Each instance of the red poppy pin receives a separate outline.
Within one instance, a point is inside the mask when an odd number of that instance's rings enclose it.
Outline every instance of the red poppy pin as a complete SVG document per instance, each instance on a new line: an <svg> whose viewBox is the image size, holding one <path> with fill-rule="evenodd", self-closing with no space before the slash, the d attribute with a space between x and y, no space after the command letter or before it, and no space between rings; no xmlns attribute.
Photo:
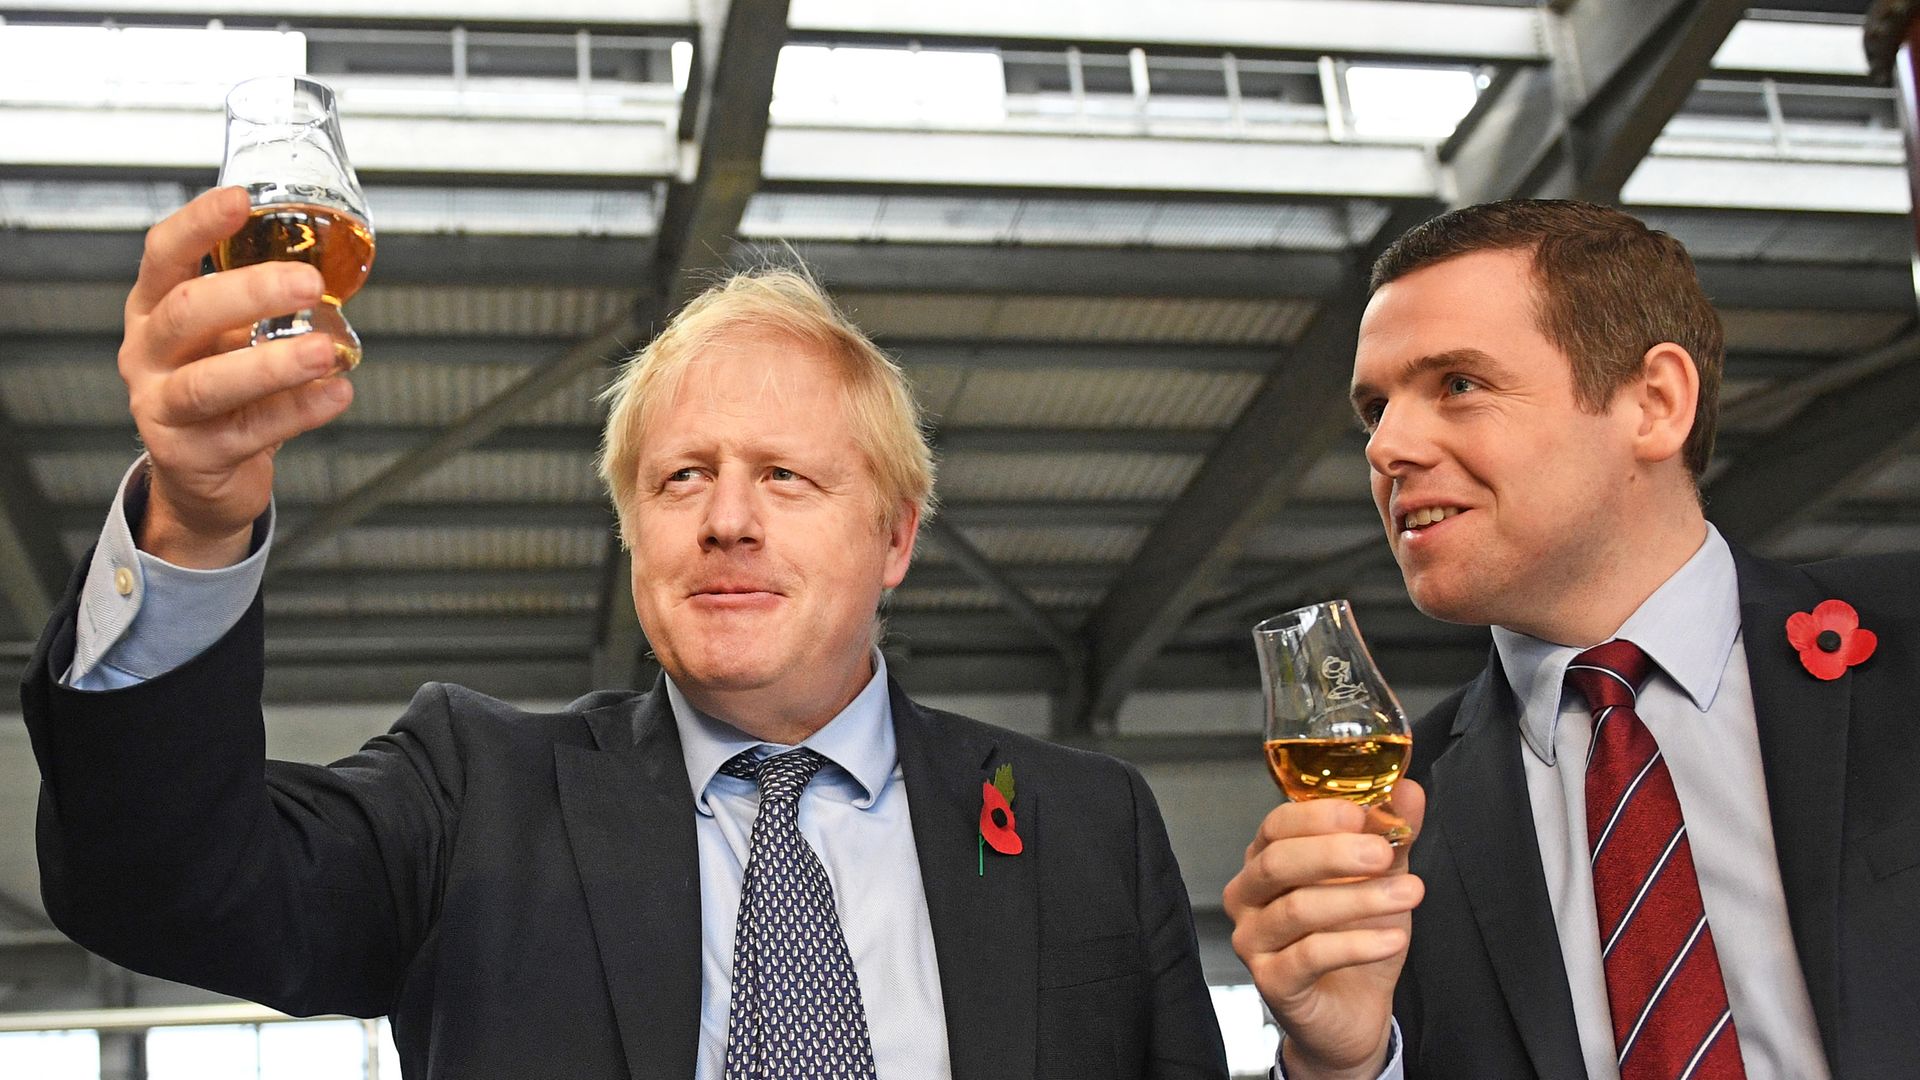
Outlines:
<svg viewBox="0 0 1920 1080"><path fill-rule="evenodd" d="M984 851L989 845L998 853L1011 856L1020 854L1024 847L1022 839L1015 831L1016 822L1011 806L1015 791L1011 764L1003 764L996 770L992 781L983 781L983 802L979 824L979 874L984 877Z"/></svg>
<svg viewBox="0 0 1920 1080"><path fill-rule="evenodd" d="M1877 648L1877 634L1860 627L1858 613L1850 604L1838 599L1829 599L1816 606L1811 613L1797 612L1789 617L1786 624L1787 637L1798 653L1803 666L1817 678L1830 681L1837 679L1849 668L1867 660Z"/></svg>

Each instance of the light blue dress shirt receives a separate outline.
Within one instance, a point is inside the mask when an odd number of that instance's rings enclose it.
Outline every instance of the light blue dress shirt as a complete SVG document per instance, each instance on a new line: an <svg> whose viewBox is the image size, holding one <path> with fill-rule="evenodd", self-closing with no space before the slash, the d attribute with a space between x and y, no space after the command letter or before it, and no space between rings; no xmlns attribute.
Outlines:
<svg viewBox="0 0 1920 1080"><path fill-rule="evenodd" d="M803 743L829 760L799 800L798 827L826 868L866 1009L878 1080L950 1080L951 1073L938 965L896 745L884 657L873 652L874 675L851 703ZM139 519L146 493L144 458L130 469L108 515L81 594L74 660L63 683L79 690L112 690L151 679L185 663L218 641L244 614L259 589L271 544L273 509L256 526L256 550L242 563L215 572L182 569L136 549L129 522ZM718 773L721 764L743 751L759 748L773 754L791 748L763 742L693 707L670 679L666 687L694 797L702 905L701 1033L695 1080L722 1080L739 892L760 794L754 784Z"/></svg>
<svg viewBox="0 0 1920 1080"><path fill-rule="evenodd" d="M1825 1080L1829 1073L1790 927L1774 838L1742 633L1736 568L1728 544L1710 523L1702 546L1625 621L1613 637L1636 643L1655 664L1634 708L1661 747L1685 818L1704 907L1714 937L1748 1080ZM1587 1072L1591 1080L1617 1080L1618 1070L1595 915L1585 809L1585 763L1591 736L1591 715L1581 698L1564 687L1565 667L1582 651L1495 627L1493 637L1522 714L1523 767Z"/></svg>

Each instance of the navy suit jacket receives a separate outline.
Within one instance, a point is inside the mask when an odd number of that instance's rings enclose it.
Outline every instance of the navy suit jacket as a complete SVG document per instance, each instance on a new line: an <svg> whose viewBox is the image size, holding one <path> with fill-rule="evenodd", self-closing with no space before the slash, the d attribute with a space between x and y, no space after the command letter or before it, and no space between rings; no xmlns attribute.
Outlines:
<svg viewBox="0 0 1920 1080"><path fill-rule="evenodd" d="M1849 559L1798 567L1760 559L1735 548L1742 626L1772 824L1791 929L1834 1080L1907 1080L1920 1075L1920 724L1915 701L1920 681L1920 558L1900 556ZM1542 868L1523 769L1517 705L1496 654L1480 676L1417 723L1410 776L1427 786L1430 808L1409 860L1427 886L1395 1001L1406 1042L1407 1074L1419 1079L1584 1078L1571 998ZM1785 635L1786 618L1832 597L1850 602L1880 641L1875 655L1834 682L1817 680L1804 669Z"/></svg>
<svg viewBox="0 0 1920 1080"><path fill-rule="evenodd" d="M701 979L700 893L692 795L665 691L596 693L555 714L528 713L454 685L423 686L392 730L330 767L265 761L260 699L264 667L260 603L216 646L181 668L137 687L105 693L74 692L57 683L73 652L74 589L68 590L22 685L26 717L43 776L38 830L44 899L57 925L84 946L132 969L268 1004L295 1014L390 1015L406 1075L425 1078L540 1077L688 1080L694 1074ZM1153 797L1133 767L918 706L892 686L892 711L936 950L954 1080L1073 1077L1225 1078L1223 1047L1200 966L1186 892ZM1002 762L1015 766L1023 854L976 862L982 782Z"/></svg>

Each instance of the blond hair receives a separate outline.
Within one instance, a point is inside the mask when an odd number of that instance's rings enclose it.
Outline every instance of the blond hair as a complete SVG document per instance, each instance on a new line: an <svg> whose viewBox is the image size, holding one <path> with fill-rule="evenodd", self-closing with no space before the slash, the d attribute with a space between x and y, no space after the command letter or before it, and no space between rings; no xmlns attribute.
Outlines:
<svg viewBox="0 0 1920 1080"><path fill-rule="evenodd" d="M874 484L879 527L891 531L909 505L926 521L934 511L934 462L921 411L901 368L844 315L804 268L766 268L736 274L706 290L680 310L657 337L626 363L599 399L611 404L596 465L619 518L623 545L633 543L631 508L643 435L660 410L671 403L686 371L722 337L744 331L776 334L810 349L833 366L844 387L848 418Z"/></svg>

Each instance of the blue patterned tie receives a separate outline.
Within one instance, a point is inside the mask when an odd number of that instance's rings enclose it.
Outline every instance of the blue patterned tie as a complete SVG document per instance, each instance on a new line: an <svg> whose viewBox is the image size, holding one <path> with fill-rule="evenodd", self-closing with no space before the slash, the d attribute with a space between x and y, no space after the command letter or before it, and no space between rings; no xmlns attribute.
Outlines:
<svg viewBox="0 0 1920 1080"><path fill-rule="evenodd" d="M837 917L831 884L822 863L796 827L799 796L827 759L810 749L801 748L755 761L750 750L726 762L720 772L757 783L762 799L752 830L737 919L724 1080L794 1080L798 1078L873 1080L876 1071L856 973Z"/></svg>

